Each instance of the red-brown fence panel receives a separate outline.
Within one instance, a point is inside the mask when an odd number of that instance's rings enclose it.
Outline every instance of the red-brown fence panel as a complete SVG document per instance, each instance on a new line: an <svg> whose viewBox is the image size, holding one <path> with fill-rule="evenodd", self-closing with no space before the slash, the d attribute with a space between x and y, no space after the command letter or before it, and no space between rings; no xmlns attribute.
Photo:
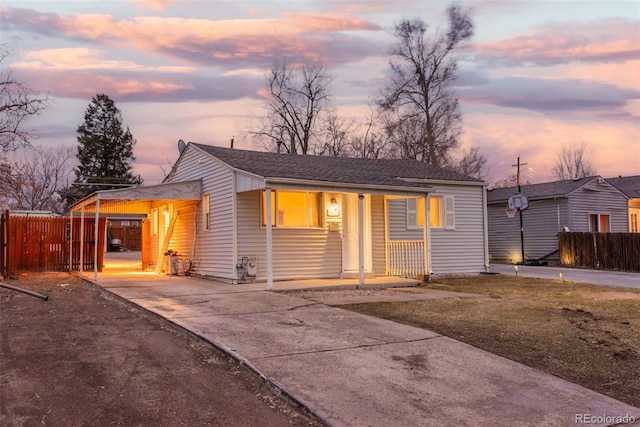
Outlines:
<svg viewBox="0 0 640 427"><path fill-rule="evenodd" d="M21 271L68 271L70 266L69 257L69 218L63 218L12 216L5 212L1 220L2 237L0 240L2 244L2 254L1 259L2 275L6 276ZM95 219L84 219L84 247L82 253L82 264L83 270L93 270L94 266L95 244ZM73 259L71 265L72 270L80 270L80 238L80 219L73 219ZM106 218L99 218L98 247L98 270L102 271L106 230Z"/></svg>
<svg viewBox="0 0 640 427"><path fill-rule="evenodd" d="M640 233L599 233L577 232L559 232L558 238L560 263L565 266L620 271L627 271L640 272Z"/></svg>

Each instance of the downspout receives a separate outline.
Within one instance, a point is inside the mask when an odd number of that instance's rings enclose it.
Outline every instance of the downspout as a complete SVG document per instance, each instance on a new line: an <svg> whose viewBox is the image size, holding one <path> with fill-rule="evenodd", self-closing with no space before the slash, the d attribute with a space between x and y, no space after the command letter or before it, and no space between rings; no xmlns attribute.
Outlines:
<svg viewBox="0 0 640 427"><path fill-rule="evenodd" d="M267 290L273 290L273 266L272 235L272 227L271 208L272 204L271 195L271 190L268 186L265 190L266 220L266 246L267 280Z"/></svg>
<svg viewBox="0 0 640 427"><path fill-rule="evenodd" d="M364 286L364 194L360 193L358 195L358 223L359 231L358 235L359 239L358 239L359 271L359 286Z"/></svg>
<svg viewBox="0 0 640 427"><path fill-rule="evenodd" d="M482 187L483 216L484 238L485 268L485 272L489 272L490 265L489 260L488 237L488 221L487 217L488 213L487 204L487 190L486 185Z"/></svg>

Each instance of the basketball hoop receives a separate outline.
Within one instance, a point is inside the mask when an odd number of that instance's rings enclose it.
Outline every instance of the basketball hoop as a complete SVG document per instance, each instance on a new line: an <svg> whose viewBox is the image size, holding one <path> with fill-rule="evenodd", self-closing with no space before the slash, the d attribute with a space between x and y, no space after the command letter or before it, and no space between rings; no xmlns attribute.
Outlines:
<svg viewBox="0 0 640 427"><path fill-rule="evenodd" d="M506 215L507 213L508 218L514 218L516 213L520 209L514 208L508 208L506 209L505 210Z"/></svg>

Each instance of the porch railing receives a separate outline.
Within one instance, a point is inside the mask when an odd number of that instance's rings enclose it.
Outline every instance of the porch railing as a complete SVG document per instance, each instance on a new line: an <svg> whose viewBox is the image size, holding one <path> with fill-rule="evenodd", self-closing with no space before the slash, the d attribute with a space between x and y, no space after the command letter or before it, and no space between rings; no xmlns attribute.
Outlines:
<svg viewBox="0 0 640 427"><path fill-rule="evenodd" d="M387 274L394 276L415 277L419 274L424 274L424 241L388 241L386 245L387 247Z"/></svg>

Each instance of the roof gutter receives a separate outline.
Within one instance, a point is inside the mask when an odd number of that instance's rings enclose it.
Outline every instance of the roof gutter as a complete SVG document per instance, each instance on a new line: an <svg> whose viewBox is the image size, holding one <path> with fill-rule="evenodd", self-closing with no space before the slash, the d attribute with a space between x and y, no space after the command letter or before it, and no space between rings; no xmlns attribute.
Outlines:
<svg viewBox="0 0 640 427"><path fill-rule="evenodd" d="M298 179L270 177L266 177L264 180L266 186L295 187L310 187L321 188L325 191L348 192L356 193L365 192L373 194L403 194L412 195L429 193L433 191L433 188L428 186L422 187L412 187L385 185L361 184L322 181Z"/></svg>

